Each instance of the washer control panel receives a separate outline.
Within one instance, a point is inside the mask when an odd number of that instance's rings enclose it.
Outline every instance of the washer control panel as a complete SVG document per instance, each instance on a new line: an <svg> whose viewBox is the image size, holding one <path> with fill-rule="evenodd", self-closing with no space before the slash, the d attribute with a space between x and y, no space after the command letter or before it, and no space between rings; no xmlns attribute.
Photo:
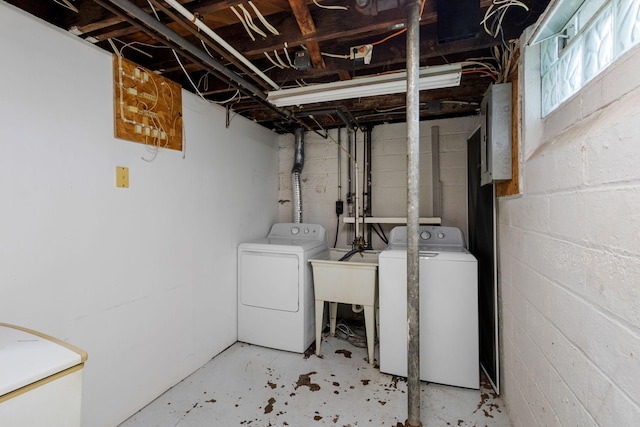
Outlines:
<svg viewBox="0 0 640 427"><path fill-rule="evenodd" d="M418 231L419 235L419 246L457 246L466 247L464 237L461 230L455 227L431 226L420 226ZM407 242L407 226L401 226L393 228L389 240L389 246L393 245L406 246Z"/></svg>
<svg viewBox="0 0 640 427"><path fill-rule="evenodd" d="M290 238L295 237L296 240L325 240L325 231L323 227L317 224L297 223L275 223L272 227L267 238Z"/></svg>
<svg viewBox="0 0 640 427"><path fill-rule="evenodd" d="M296 226L292 226L290 231L292 235L297 235L301 233L304 235L313 234L317 232L317 230L313 230L309 227L305 227L301 228Z"/></svg>
<svg viewBox="0 0 640 427"><path fill-rule="evenodd" d="M420 237L420 241L422 242L426 242L430 241L435 242L443 240L447 237L443 231L439 231L435 234L432 234L430 231L422 230L419 235Z"/></svg>

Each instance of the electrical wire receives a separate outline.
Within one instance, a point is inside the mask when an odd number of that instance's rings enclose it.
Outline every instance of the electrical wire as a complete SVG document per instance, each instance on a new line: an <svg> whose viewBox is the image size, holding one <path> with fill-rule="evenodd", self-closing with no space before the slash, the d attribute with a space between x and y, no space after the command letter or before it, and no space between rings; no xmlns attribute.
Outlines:
<svg viewBox="0 0 640 427"><path fill-rule="evenodd" d="M470 59L462 62L461 65L463 67L472 67L476 68L479 67L484 70L490 73L497 75L500 73L497 67L491 63L477 60ZM490 58L495 61L495 56L494 58Z"/></svg>
<svg viewBox="0 0 640 427"><path fill-rule="evenodd" d="M200 77L198 81L198 86L199 88L204 81L203 90L204 92L208 91L208 79L209 73L207 72Z"/></svg>
<svg viewBox="0 0 640 427"><path fill-rule="evenodd" d="M335 58L344 59L349 59L352 57L349 55L345 55L333 54L325 52L321 52L321 55L324 56Z"/></svg>
<svg viewBox="0 0 640 427"><path fill-rule="evenodd" d="M253 9L256 14L256 15L265 27L268 30L274 35L278 35L280 34L277 29L270 24L259 10L253 3L254 2L250 1L248 3Z"/></svg>
<svg viewBox="0 0 640 427"><path fill-rule="evenodd" d="M324 131L324 138L326 139L328 137L329 133L317 120L314 115L309 115L309 119L310 118Z"/></svg>
<svg viewBox="0 0 640 427"><path fill-rule="evenodd" d="M255 36L254 38L253 34L247 25L247 24L241 14L236 10L234 6L230 6L230 8L233 12L238 18L242 24L250 38L254 41L255 41Z"/></svg>
<svg viewBox="0 0 640 427"><path fill-rule="evenodd" d="M482 74L491 77L495 83L500 79L501 74L499 68L490 63L484 61L468 60L462 62L462 74Z"/></svg>
<svg viewBox="0 0 640 427"><path fill-rule="evenodd" d="M202 99L207 102L211 102L209 100L205 98L191 78L189 74L186 70L177 53L172 48L172 52L175 58L186 77L198 96Z"/></svg>
<svg viewBox="0 0 640 427"><path fill-rule="evenodd" d="M171 49L174 56L177 62L184 73L186 78L190 83L198 96L206 102L211 102L205 98L191 78L189 74L186 70L175 50ZM151 8L157 20L161 21L157 12L151 1L147 0L147 2Z"/></svg>
<svg viewBox="0 0 640 427"><path fill-rule="evenodd" d="M288 62L291 68L295 68L294 64L291 60L290 56L287 49L288 45L286 41L284 44L284 48L283 49Z"/></svg>
<svg viewBox="0 0 640 427"><path fill-rule="evenodd" d="M492 78L494 82L498 82L498 78L494 74L484 70L476 69L472 69L470 70L464 70L460 73L463 75L474 74L481 74Z"/></svg>
<svg viewBox="0 0 640 427"><path fill-rule="evenodd" d="M336 5L338 6L323 5L317 2L317 0L313 0L313 2L317 7L325 9L334 10L345 10L345 11L349 9L348 6L342 6Z"/></svg>
<svg viewBox="0 0 640 427"><path fill-rule="evenodd" d="M283 66L283 68L289 68L289 66L283 62L279 55L278 56L277 50L274 50L273 52L276 59L279 64Z"/></svg>
<svg viewBox="0 0 640 427"><path fill-rule="evenodd" d="M181 127L182 131L182 154L183 154L182 158L185 159L186 157L186 140L187 142L186 135L186 128L183 123ZM180 115L175 118L174 120L174 128L175 130L176 123L179 118L182 123L182 116Z"/></svg>
<svg viewBox="0 0 640 427"><path fill-rule="evenodd" d="M248 10L241 4L237 5L242 11L247 22L247 25L255 32L265 38L267 37L266 33L265 33L258 27L254 24L252 17Z"/></svg>
<svg viewBox="0 0 640 427"><path fill-rule="evenodd" d="M69 2L69 0L53 0L55 3L59 5L76 13L79 13L78 9Z"/></svg>
<svg viewBox="0 0 640 427"><path fill-rule="evenodd" d="M236 91L232 97L226 100L220 101L215 101L216 104L223 105L232 101L241 93L239 92L241 91L237 90Z"/></svg>
<svg viewBox="0 0 640 427"><path fill-rule="evenodd" d="M506 82L513 66L515 65L514 57L515 55L515 51L519 45L519 41L517 39L509 41L502 46L494 46L493 52L494 60L497 62L499 71L500 71L497 82L499 83Z"/></svg>
<svg viewBox="0 0 640 427"><path fill-rule="evenodd" d="M121 55L125 48L129 48L138 52L150 58L153 58L153 55L141 49L134 47L135 45L139 45L151 48L160 49L170 49L169 47L160 45L154 45L136 41L131 41L133 42L126 43L116 38L109 38L110 43L115 50L114 44L110 40L114 40L124 45L115 54Z"/></svg>
<svg viewBox="0 0 640 427"><path fill-rule="evenodd" d="M282 69L285 68L285 67L281 65L272 59L270 55L265 50L264 54L272 64L278 68Z"/></svg>
<svg viewBox="0 0 640 427"><path fill-rule="evenodd" d="M209 50L204 40L201 40L201 45L202 43L203 48L208 55L213 58L215 58L214 57Z"/></svg>
<svg viewBox="0 0 640 427"><path fill-rule="evenodd" d="M382 39L372 43L369 43L374 46L385 42L397 36L402 34L407 31L406 27ZM426 2L426 0L422 0L419 16L422 17L422 13L423 13Z"/></svg>
<svg viewBox="0 0 640 427"><path fill-rule="evenodd" d="M493 0L486 12L484 17L480 24L482 25L486 33L496 38L498 34L502 33L502 22L509 8L513 6L521 7L527 11L529 11L529 7L521 1L517 0ZM491 28L486 25L491 18L494 18L492 23L490 24Z"/></svg>

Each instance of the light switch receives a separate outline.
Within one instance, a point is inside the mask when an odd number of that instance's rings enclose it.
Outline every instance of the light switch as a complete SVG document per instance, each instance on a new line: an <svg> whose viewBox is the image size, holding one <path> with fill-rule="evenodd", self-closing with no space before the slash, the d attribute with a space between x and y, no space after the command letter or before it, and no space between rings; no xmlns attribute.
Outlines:
<svg viewBox="0 0 640 427"><path fill-rule="evenodd" d="M128 188L129 186L129 171L128 167L122 167L118 166L117 168L116 166L116 186L119 188Z"/></svg>

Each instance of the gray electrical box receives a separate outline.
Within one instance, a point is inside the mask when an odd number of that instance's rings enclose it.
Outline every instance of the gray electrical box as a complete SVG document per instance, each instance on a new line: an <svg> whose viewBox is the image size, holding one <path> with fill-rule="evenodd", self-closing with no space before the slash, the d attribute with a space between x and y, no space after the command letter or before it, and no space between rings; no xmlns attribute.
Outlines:
<svg viewBox="0 0 640 427"><path fill-rule="evenodd" d="M309 53L306 50L296 51L294 58L294 66L297 70L302 71L308 70L311 66L311 61Z"/></svg>
<svg viewBox="0 0 640 427"><path fill-rule="evenodd" d="M512 179L512 83L502 83L490 85L484 96L481 105L481 186L495 181L508 180Z"/></svg>

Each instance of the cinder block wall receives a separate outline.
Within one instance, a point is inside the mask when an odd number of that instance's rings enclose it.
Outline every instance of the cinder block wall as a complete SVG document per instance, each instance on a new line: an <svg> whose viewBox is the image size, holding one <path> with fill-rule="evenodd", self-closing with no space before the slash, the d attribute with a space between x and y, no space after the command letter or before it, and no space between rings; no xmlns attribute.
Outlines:
<svg viewBox="0 0 640 427"><path fill-rule="evenodd" d="M636 426L640 417L640 263L640 73L640 49L635 48L542 122L526 123L522 165L523 197L499 200L500 283L502 318L503 392L514 426ZM526 100L538 98L535 92L530 98L525 92L524 107L530 111L540 106Z"/></svg>
<svg viewBox="0 0 640 427"><path fill-rule="evenodd" d="M432 217L432 178L431 127L438 126L440 135L440 164L442 187L442 225L460 227L467 236L467 139L479 123L479 118L475 116L462 118L420 122L420 216ZM406 138L406 123L375 126L372 131L372 215L380 217L406 217L406 165L407 161ZM324 139L314 133L305 132L305 164L301 175L303 202L303 222L318 223L326 228L330 247L335 243L336 225L335 202L338 198L338 147L331 139ZM284 135L280 137L279 222L290 222L293 217L292 176L294 135ZM363 133L358 131L355 138L357 146L356 160L360 170L359 193L363 191L364 180ZM353 225L346 225L340 220L337 247L349 247L353 239ZM347 212L346 196L348 191L348 178L347 173L349 157L342 151L342 192L340 197L344 202L345 216ZM372 232L373 247L379 249L386 245ZM347 132L342 128L341 139L343 147L347 148ZM383 228L387 236L394 225L384 225ZM330 131L332 137L338 142L338 133L335 129ZM355 178L352 178L352 189L355 193Z"/></svg>

